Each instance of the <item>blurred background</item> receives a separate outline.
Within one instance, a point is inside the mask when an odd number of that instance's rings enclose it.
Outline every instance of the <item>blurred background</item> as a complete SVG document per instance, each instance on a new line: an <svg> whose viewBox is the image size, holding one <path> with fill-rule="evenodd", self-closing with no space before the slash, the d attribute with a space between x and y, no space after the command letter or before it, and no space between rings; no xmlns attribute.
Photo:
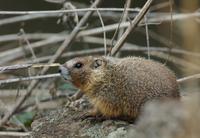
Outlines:
<svg viewBox="0 0 200 138"><path fill-rule="evenodd" d="M146 16L137 29L132 32L128 37L124 46L117 55L118 57L133 56L138 56L148 58L148 53L150 54L150 58L164 64L174 71L178 79L188 76L196 74L200 72L200 0L155 0ZM70 33L86 12L62 13L36 14L18 15L8 15L1 12L0 17L0 66L5 66L18 64L37 63L47 63L65 39ZM42 111L51 108L56 108L65 102L65 98L71 95L77 91L71 84L65 82L60 78L43 79L35 89L30 97L16 113L12 118L9 123L4 129L9 129L24 130L29 129L32 120L36 112ZM102 24L97 13L95 11L88 21L86 25L82 27L78 37L76 38L71 47L66 49L64 53L56 62L62 64L67 60L77 56L94 55L104 55L104 45ZM71 9L88 8L91 4L91 0L36 0L0 0L0 11L39 11L52 10ZM138 11L144 4L147 0L133 0L126 6L135 9L135 11L129 11L125 19L123 11L100 11L104 24L109 29L106 32L107 43L108 49L112 47L112 41L115 45L115 40L118 40L124 31L124 28L120 29L116 32L117 27L113 28L111 25L121 22L132 20L137 15ZM23 96L26 92L27 87L30 85L30 81L21 81L14 83L6 83L0 84L0 114L1 116L15 104L19 97ZM19 78L36 75L42 68L31 69L24 69L8 72L0 73L0 80ZM180 89L183 95L192 92L200 92L200 81L197 79L180 83ZM100 6L103 8L125 8L125 0L104 0ZM58 67L51 67L47 74L57 73ZM148 52L148 44L150 52Z"/></svg>

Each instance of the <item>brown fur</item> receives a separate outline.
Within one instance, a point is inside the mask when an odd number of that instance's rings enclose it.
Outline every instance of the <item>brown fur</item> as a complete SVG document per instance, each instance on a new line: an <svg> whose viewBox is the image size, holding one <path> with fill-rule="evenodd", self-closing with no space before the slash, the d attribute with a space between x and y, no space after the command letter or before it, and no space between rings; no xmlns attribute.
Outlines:
<svg viewBox="0 0 200 138"><path fill-rule="evenodd" d="M171 72L168 68L161 64L153 61L135 57L120 58L104 57L95 57L89 56L85 57L75 58L67 62L63 65L64 69L68 70L71 82L88 96L95 109L99 112L104 116L109 118L116 117L123 117L133 118L137 117L141 109L145 102L153 99L162 98L177 98L180 96L179 93L178 86L175 75ZM73 67L78 63L82 64L81 68L77 68ZM66 78L65 74L62 75Z"/></svg>

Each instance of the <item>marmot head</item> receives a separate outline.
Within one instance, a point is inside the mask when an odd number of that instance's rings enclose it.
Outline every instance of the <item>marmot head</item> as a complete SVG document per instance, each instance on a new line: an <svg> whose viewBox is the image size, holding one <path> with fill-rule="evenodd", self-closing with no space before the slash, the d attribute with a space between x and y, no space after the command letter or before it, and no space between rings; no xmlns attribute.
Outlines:
<svg viewBox="0 0 200 138"><path fill-rule="evenodd" d="M59 71L63 77L64 79L69 81L78 88L84 91L88 85L94 84L100 77L102 78L104 74L104 71L108 62L108 60L104 57L99 56L99 57L88 56L86 57L82 57L74 58L68 61L61 66Z"/></svg>

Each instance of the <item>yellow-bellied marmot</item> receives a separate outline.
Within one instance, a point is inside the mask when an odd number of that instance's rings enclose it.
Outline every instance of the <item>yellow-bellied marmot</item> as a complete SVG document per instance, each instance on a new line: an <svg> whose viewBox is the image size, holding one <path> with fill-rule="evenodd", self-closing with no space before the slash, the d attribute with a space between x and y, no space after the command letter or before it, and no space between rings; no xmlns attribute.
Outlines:
<svg viewBox="0 0 200 138"><path fill-rule="evenodd" d="M136 57L119 58L107 57L100 57L89 56L85 57L80 57L69 60L65 64L60 67L60 72L65 79L70 81L86 95L89 97L90 101L94 107L93 116L99 113L105 117L110 118L125 117L131 119L136 118L140 112L141 108L144 104L146 102L153 99L166 98L179 98L180 96L178 86L175 75L164 65L161 64L154 61Z"/></svg>

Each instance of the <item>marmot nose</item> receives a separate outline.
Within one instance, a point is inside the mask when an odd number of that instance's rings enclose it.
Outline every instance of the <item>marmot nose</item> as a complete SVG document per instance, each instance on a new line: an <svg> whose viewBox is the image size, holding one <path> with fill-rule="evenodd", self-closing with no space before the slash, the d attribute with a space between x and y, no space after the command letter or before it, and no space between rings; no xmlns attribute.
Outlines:
<svg viewBox="0 0 200 138"><path fill-rule="evenodd" d="M61 69L60 70L59 68L58 73L61 73Z"/></svg>
<svg viewBox="0 0 200 138"><path fill-rule="evenodd" d="M62 73L62 70L60 65L59 68L58 73Z"/></svg>
<svg viewBox="0 0 200 138"><path fill-rule="evenodd" d="M61 73L62 71L60 67L59 68L58 73Z"/></svg>
<svg viewBox="0 0 200 138"><path fill-rule="evenodd" d="M65 80L71 80L71 77L67 68L63 66L60 66L58 71Z"/></svg>
<svg viewBox="0 0 200 138"><path fill-rule="evenodd" d="M58 70L58 73L63 74L69 74L68 69L63 66L60 66Z"/></svg>

